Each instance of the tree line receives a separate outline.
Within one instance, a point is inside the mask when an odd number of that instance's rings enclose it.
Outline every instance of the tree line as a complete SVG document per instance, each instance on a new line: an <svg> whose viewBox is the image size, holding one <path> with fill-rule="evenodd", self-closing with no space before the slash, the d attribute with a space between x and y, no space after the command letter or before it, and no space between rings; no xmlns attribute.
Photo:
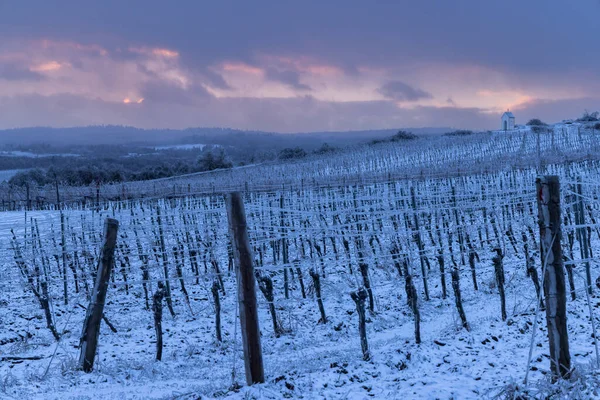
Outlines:
<svg viewBox="0 0 600 400"><path fill-rule="evenodd" d="M98 184L116 183L130 181L140 181L157 179L186 174L226 168L230 168L234 165L227 157L224 149L216 150L203 151L197 159L180 159L156 156L143 156L132 158L81 159L61 158L53 165L46 169L36 168L18 173L10 179L9 184L16 186L37 185L42 186L58 182L63 185L76 186L87 186Z"/></svg>

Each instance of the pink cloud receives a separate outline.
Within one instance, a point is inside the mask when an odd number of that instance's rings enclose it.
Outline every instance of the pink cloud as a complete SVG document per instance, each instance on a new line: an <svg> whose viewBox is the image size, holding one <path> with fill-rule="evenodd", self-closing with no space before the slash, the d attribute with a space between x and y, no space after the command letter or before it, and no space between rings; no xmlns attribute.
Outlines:
<svg viewBox="0 0 600 400"><path fill-rule="evenodd" d="M258 67L252 66L248 64L241 62L230 62L232 61L223 63L221 67L225 71L236 72L240 72L248 74L257 75L262 75L264 72L264 70Z"/></svg>
<svg viewBox="0 0 600 400"><path fill-rule="evenodd" d="M38 72L49 72L58 70L62 68L63 67L67 67L71 65L68 63L62 63L55 61L47 61L49 62L44 62L33 66L29 68L31 71Z"/></svg>
<svg viewBox="0 0 600 400"><path fill-rule="evenodd" d="M133 53L140 54L148 56L154 56L166 58L171 59L179 57L179 51L163 48L159 48L137 47L129 47L128 50Z"/></svg>

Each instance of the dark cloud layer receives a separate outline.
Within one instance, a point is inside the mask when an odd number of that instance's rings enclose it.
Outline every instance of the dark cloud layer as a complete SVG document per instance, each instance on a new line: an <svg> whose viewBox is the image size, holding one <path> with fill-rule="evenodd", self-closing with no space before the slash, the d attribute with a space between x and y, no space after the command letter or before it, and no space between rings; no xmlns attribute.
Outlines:
<svg viewBox="0 0 600 400"><path fill-rule="evenodd" d="M369 2L350 0L288 2L259 0L251 2L228 0L209 2L184 0L173 3L155 0L84 2L77 0L50 2L43 0L25 0L17 2L0 2L0 37L33 37L74 38L114 49L126 43L153 44L179 49L189 63L204 63L230 57L251 60L256 52L279 53L310 53L318 57L335 60L339 65L351 68L364 63L393 64L414 60L454 62L466 61L532 72L540 68L563 70L578 66L592 69L600 64L600 54L594 44L600 33L597 16L600 11L598 0L565 1L561 0L530 0L481 1L477 0ZM566 53L577 57L563 57Z"/></svg>
<svg viewBox="0 0 600 400"><path fill-rule="evenodd" d="M429 93L417 88L415 88L403 82L399 81L391 81L386 83L381 87L377 90L385 97L394 100L402 102L412 102L423 99L430 99L434 97Z"/></svg>
<svg viewBox="0 0 600 400"><path fill-rule="evenodd" d="M521 120L536 116L551 121L577 116L583 109L600 110L600 54L598 50L600 3L596 0L516 0L494 1L468 0L376 1L344 0L288 2L273 0L240 1L232 0L211 1L111 0L88 2L77 0L36 0L0 1L0 127L120 123L145 127L228 126L238 128L289 131L367 129L406 126L450 126L470 128L496 128L499 111L479 104L476 93L485 92L498 97L496 108L510 103ZM27 43L42 42L46 53L68 64L80 79L88 79L96 86L74 93L73 84L60 86L72 78L64 70L46 71L31 68L43 62L30 54L27 62L16 62L11 57L28 51ZM239 83L221 68L228 63L255 68L259 77L292 93L289 98L274 98L282 94L263 82ZM438 83L415 80L409 73L429 69ZM31 87L19 93L15 86L45 83L37 94ZM456 70L467 76L472 72L472 82L455 83ZM124 105L117 96L130 91L138 97ZM174 53L159 55L148 61L151 49L167 49ZM333 86L357 81L356 88ZM128 63L137 64L134 72L126 67ZM46 42L63 43L50 49Z"/></svg>

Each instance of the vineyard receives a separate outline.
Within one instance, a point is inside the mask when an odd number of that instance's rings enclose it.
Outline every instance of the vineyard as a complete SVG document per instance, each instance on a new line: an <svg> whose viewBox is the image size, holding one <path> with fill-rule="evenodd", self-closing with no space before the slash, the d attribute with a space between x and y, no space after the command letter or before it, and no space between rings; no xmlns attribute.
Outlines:
<svg viewBox="0 0 600 400"><path fill-rule="evenodd" d="M292 163L269 163L142 182L128 182L88 187L63 186L57 191L55 185L39 187L32 186L27 189L0 184L1 209L10 211L28 208L54 210L57 203L78 204L85 208L109 201L119 201L146 198L158 199L167 197L214 194L223 194L238 190L257 192L283 189L299 189L358 184L362 185L387 181L468 175L508 169L520 169L560 163L597 159L600 151L600 131L585 126L557 125L541 132L536 132L526 129L509 133L501 132L481 133L464 137L450 136L436 136L398 143L388 143L381 145L352 147L324 156L309 157Z"/></svg>
<svg viewBox="0 0 600 400"><path fill-rule="evenodd" d="M599 298L600 189L599 132L567 127L536 135L527 130L511 136L491 134L475 138L433 138L424 143L369 147L307 162L256 166L156 182L132 183L102 188L102 202L97 199L96 188L41 188L34 196L55 200L36 205L32 198L12 192L0 219L0 362L0 398L116 398L397 398L567 397L566 386L552 385L543 278L546 267L541 245L536 178L540 175L557 175L560 182L561 241L566 283L568 340L574 379L568 389L586 399L594 396L600 382L597 337ZM225 193L234 190L241 191L254 267L265 384L246 386L236 267ZM106 241L104 231L107 218L116 219L119 225L94 368L88 375L78 368L80 339ZM161 313L162 344L157 347L157 315Z"/></svg>

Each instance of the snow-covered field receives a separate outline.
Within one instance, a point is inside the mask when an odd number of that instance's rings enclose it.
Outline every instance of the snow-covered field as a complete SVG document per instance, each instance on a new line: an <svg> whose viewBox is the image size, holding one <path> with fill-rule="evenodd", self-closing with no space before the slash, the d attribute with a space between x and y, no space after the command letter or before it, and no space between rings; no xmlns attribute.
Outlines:
<svg viewBox="0 0 600 400"><path fill-rule="evenodd" d="M236 279L230 267L226 210L222 196L214 195L108 203L104 209L64 210L67 265L62 266L60 215L59 211L11 212L0 215L0 389L0 398L79 399L315 398L336 399L392 398L457 399L507 397L516 392L534 398L593 398L599 382L592 322L599 323L600 296L597 287L588 304L585 294L585 265L581 260L573 206L583 199L592 253L589 261L594 282L598 274L600 167L597 162L548 165L544 173L560 175L562 186L564 255L573 260L576 299L567 301L570 352L579 380L571 384L571 391L550 384L545 312L537 309L535 285L526 272L526 254L532 257L541 276L534 169L509 170L456 177L390 181L246 193L244 199L257 271L273 280L277 322L284 332L276 336L267 300L257 288L266 383L245 387L243 354L236 308ZM95 372L87 374L77 370L78 346L88 295L101 241L102 223L107 216L120 220L117 259L104 313L117 330L115 334L103 323ZM164 360L155 362L155 335L153 313L145 308L144 283L151 296L165 276L165 257L176 317L163 307ZM33 282L49 282L53 321L62 338L55 342L38 302L16 264L14 246L22 252L30 271L41 268ZM358 331L358 315L349 293L368 283L374 295L374 311L367 311L367 335L372 359L364 362ZM491 259L495 246L503 249L508 320L501 319L499 292ZM406 302L404 261L416 285L421 322L421 344L415 343L413 312ZM225 289L220 295L223 341L216 341L212 285L221 278ZM462 327L449 272L457 265L463 304L470 331ZM327 323L319 323L320 315L310 270L319 274ZM583 196L573 196L577 179L582 179ZM64 305L63 266L66 270L68 303ZM144 259L148 257L149 278L143 278ZM283 241L288 247L289 263L284 263ZM285 297L285 273L289 280L289 297ZM161 229L166 243L164 253L160 245ZM471 260L479 288L474 289ZM360 263L367 264L366 274L361 274ZM188 289L189 305L180 287ZM17 237L11 248L11 228ZM528 385L522 384L529 369ZM39 227L39 238L31 233ZM306 292L303 297L300 276Z"/></svg>
<svg viewBox="0 0 600 400"><path fill-rule="evenodd" d="M435 136L409 141L370 146L353 147L323 156L312 156L289 163L268 163L151 181L122 183L105 185L100 188L101 199L121 199L124 193L135 198L148 197L163 197L193 193L198 194L224 193L236 190L263 191L284 188L301 189L311 187L344 186L386 181L456 176L534 167L539 164L546 165L585 160L598 160L600 156L600 131L573 126L555 126L554 130L539 135L527 129L518 131L497 133L483 133L460 137ZM84 196L96 197L96 187L61 187L61 201L81 201ZM55 189L52 184L42 188L31 188L31 197L41 196L51 204L55 204ZM13 188L10 197L24 205L26 193Z"/></svg>

